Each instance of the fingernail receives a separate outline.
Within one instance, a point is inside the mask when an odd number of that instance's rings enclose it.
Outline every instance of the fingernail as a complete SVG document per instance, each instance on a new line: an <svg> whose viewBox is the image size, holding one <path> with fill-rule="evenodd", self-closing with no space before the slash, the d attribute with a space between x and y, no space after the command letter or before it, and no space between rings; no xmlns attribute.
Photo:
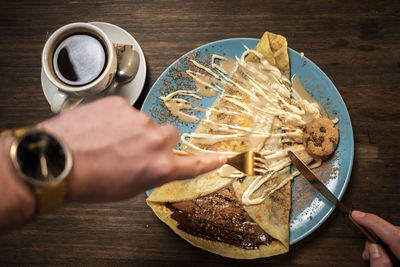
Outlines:
<svg viewBox="0 0 400 267"><path fill-rule="evenodd" d="M358 211L352 211L354 212L356 216L360 217L364 217L366 214L364 212Z"/></svg>
<svg viewBox="0 0 400 267"><path fill-rule="evenodd" d="M220 155L218 158L218 159L221 164L225 164L227 160L225 156L224 155Z"/></svg>
<svg viewBox="0 0 400 267"><path fill-rule="evenodd" d="M381 254L379 248L377 244L371 244L369 247L370 258L375 259L380 258L381 256Z"/></svg>

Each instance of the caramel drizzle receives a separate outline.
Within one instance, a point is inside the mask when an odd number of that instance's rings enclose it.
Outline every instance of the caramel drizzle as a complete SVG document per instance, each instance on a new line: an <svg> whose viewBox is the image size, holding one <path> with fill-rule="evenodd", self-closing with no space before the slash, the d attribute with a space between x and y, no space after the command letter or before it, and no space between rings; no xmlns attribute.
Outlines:
<svg viewBox="0 0 400 267"><path fill-rule="evenodd" d="M204 121L213 131L222 134L192 133L185 133L181 135L181 148L195 154L210 153L222 153L228 156L234 156L240 152L228 151L221 152L203 148L208 147L220 142L239 140L249 144L253 151L261 153L263 163L257 170L263 172L263 175L255 177L244 193L241 200L246 205L255 205L264 201L269 195L278 190L296 176L297 172L281 177L268 186L263 186L280 172L290 167L291 163L287 154L288 148L283 148L283 142L301 143L302 129L310 119L321 117L321 114L326 114L321 105L310 96L302 87L298 79L293 80L294 86L289 87L290 81L282 75L278 68L272 65L257 51L245 47L246 50L241 57L234 60L217 55L212 56L211 69L204 66L197 62L192 60L193 65L203 70L206 74L188 70L187 73L195 80L197 91L191 91L179 90L165 97L160 97L171 113L186 122L198 123L199 119L180 110L185 109L202 110L205 114ZM206 110L191 106L186 100L173 97L179 94L201 99L196 93L206 97L215 96L217 92L221 92L219 99L226 103L217 107L211 107ZM248 127L227 124L213 119L217 114L250 118L256 126ZM245 175L237 171L224 167L217 171L221 176L236 179ZM249 63L244 60L249 53L253 53L260 58L260 63ZM271 145L267 143L270 139L280 141L279 145ZM304 145L298 145L295 150L300 152L305 150ZM263 190L257 197L252 197L258 190Z"/></svg>

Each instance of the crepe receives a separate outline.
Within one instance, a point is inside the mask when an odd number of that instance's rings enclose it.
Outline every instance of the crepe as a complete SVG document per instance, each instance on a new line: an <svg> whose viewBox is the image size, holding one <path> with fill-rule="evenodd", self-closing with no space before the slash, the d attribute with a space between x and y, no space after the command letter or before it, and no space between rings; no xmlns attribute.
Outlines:
<svg viewBox="0 0 400 267"><path fill-rule="evenodd" d="M260 53L273 65L277 66L285 76L290 77L290 67L289 56L287 50L287 42L285 37L269 32L265 32L259 42L256 46L254 50ZM251 62L259 62L259 58L253 54L249 54L249 56L245 59Z"/></svg>
<svg viewBox="0 0 400 267"><path fill-rule="evenodd" d="M271 256L287 252L289 248L289 227L291 179L290 164L285 157L285 151L289 146L306 164L313 160L305 151L301 142L301 116L289 112L298 113L297 106L289 106L277 109L278 103L271 107L272 114L265 113L263 102L258 103L254 97L264 94L264 98L275 98L284 103L290 103L289 59L286 39L282 36L266 32L254 50L248 50L239 63L245 66L238 74L228 71L231 61L221 57L216 58L225 62L224 77L224 92L220 94L210 109L215 113L207 113L192 135L182 136L182 148L192 153L201 153L205 151L216 151L230 154L249 150L278 151L278 160L269 159L275 154L265 156L265 166L272 168L262 176L252 176L238 175L228 167L190 179L170 182L154 190L147 200L148 204L159 218L171 228L174 232L193 245L222 256L240 259L251 259ZM279 80L279 86L273 88L273 96L269 94L260 82L263 78L258 76L265 73L270 78L271 84ZM222 208L224 203L233 210L232 219ZM245 91L250 85L261 88L255 93ZM213 212L213 204L218 214L201 214L202 205L207 212ZM255 76L247 81L239 77L235 82L235 75ZM204 74L191 74L196 79ZM253 67L262 66L253 72ZM255 241L258 245L247 244ZM259 114L252 117L248 114ZM235 109L243 111L235 113ZM207 135L215 137L207 139ZM203 70L210 71L205 66ZM255 227L246 227L251 224Z"/></svg>

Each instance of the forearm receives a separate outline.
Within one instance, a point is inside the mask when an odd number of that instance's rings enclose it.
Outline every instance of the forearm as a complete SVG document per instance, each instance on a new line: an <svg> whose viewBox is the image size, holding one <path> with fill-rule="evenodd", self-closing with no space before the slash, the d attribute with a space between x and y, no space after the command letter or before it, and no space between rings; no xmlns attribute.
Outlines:
<svg viewBox="0 0 400 267"><path fill-rule="evenodd" d="M33 216L35 207L35 198L28 185L21 180L20 180L16 171L12 165L9 154L12 141L12 137L0 137L0 228L19 222L27 220Z"/></svg>

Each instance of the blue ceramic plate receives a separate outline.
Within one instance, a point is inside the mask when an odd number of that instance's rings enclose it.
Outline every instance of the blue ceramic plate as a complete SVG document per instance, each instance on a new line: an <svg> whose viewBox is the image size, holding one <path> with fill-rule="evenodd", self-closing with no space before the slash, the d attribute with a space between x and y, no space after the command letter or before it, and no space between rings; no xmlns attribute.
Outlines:
<svg viewBox="0 0 400 267"><path fill-rule="evenodd" d="M291 75L297 75L305 88L312 96L324 106L330 118L339 118L340 141L333 156L319 168L314 171L318 176L339 199L342 197L350 177L354 153L354 143L351 122L347 109L338 91L328 77L311 61L294 50L289 49ZM217 54L233 58L236 56L240 57L245 50L244 45L254 49L259 40L251 38L235 38L213 42L202 46L191 51L176 61L164 71L152 87L143 104L142 110L150 115L158 123L172 123L182 132L192 132L198 124L184 123L170 114L159 97L179 89L194 89L194 84L191 80L184 77L184 72L187 68L188 59L192 58L204 63L209 62L211 54ZM334 206L317 193L312 187L301 175L292 181L292 207L290 217L290 244L294 244L308 235L321 225L333 211ZM209 107L214 102L215 98L204 98L193 104L198 106ZM204 114L195 114L201 119ZM151 195L151 190L148 190L147 195Z"/></svg>

